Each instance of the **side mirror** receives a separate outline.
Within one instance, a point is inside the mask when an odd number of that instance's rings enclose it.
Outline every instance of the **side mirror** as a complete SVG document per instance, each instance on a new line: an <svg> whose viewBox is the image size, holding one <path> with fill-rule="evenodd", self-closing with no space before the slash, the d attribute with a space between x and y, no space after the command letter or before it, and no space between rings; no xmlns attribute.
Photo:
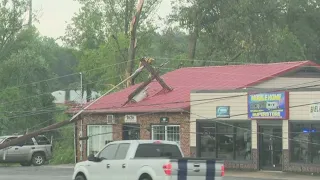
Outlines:
<svg viewBox="0 0 320 180"><path fill-rule="evenodd" d="M94 154L90 154L88 157L88 161L96 162L100 162L100 159L94 156Z"/></svg>

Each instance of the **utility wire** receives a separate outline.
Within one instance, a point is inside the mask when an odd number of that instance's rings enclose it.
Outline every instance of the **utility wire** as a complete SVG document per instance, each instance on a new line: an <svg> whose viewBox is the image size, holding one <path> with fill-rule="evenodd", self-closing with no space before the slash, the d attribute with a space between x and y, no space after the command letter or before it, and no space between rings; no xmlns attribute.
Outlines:
<svg viewBox="0 0 320 180"><path fill-rule="evenodd" d="M24 87L30 85L39 83L49 81L58 79L66 77L75 75L79 75L79 72L75 72L77 73L73 73L61 76L56 77L43 80L37 81L36 81L29 83L21 85L13 86L6 87L5 89L1 90L0 91L0 92L11 89L16 88ZM111 67L118 65L123 64L129 61L125 61L123 62L117 63L109 65L91 69L84 71L82 71L82 73L100 69Z"/></svg>

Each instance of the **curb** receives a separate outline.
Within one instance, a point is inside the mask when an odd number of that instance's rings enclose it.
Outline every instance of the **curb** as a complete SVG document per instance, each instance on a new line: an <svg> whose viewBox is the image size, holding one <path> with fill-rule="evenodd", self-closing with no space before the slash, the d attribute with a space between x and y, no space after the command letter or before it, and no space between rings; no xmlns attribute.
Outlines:
<svg viewBox="0 0 320 180"><path fill-rule="evenodd" d="M244 172L242 173L230 173L230 175L226 173L225 176L226 177L233 177L250 178L255 178L259 179L264 178L269 179L286 180L299 180L303 179L308 180L315 180L320 178L316 176L308 176L294 175L290 175L274 173L268 173L250 174Z"/></svg>

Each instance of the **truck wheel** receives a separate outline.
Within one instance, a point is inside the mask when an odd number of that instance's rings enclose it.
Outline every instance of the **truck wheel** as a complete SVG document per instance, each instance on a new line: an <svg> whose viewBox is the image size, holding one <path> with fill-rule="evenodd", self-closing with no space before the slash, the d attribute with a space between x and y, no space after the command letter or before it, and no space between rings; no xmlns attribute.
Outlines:
<svg viewBox="0 0 320 180"><path fill-rule="evenodd" d="M140 176L139 180L152 180L152 179L148 174L144 174Z"/></svg>
<svg viewBox="0 0 320 180"><path fill-rule="evenodd" d="M31 163L29 162L24 162L19 164L22 166L31 166Z"/></svg>
<svg viewBox="0 0 320 180"><path fill-rule="evenodd" d="M79 174L81 175L77 175L75 179L76 180L86 180L86 179L83 175Z"/></svg>
<svg viewBox="0 0 320 180"><path fill-rule="evenodd" d="M32 160L31 160L33 165L36 166L40 166L44 164L45 162L45 157L40 153L36 153L32 156Z"/></svg>

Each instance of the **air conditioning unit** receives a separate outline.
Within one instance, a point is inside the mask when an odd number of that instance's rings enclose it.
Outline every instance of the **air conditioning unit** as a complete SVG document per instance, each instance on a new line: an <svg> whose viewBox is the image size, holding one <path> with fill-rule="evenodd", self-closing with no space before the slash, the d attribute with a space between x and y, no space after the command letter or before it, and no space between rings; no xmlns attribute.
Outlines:
<svg viewBox="0 0 320 180"><path fill-rule="evenodd" d="M115 124L115 120L114 115L107 115L107 124Z"/></svg>

